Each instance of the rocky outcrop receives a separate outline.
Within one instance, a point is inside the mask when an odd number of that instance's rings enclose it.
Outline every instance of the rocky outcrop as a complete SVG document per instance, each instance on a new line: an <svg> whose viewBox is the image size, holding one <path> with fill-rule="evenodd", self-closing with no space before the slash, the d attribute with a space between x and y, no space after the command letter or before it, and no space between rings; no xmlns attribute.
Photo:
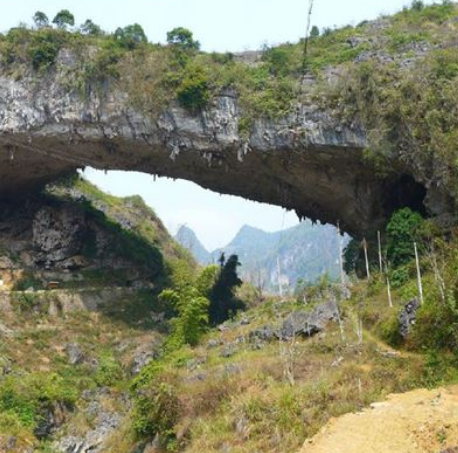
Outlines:
<svg viewBox="0 0 458 453"><path fill-rule="evenodd" d="M115 86L107 83L101 91L90 87L84 97L78 89L68 89L78 84L72 79L72 68L78 65L77 57L63 50L53 71L46 75L28 74L17 80L0 72L0 196L11 197L80 167L89 166L106 170L133 170L161 176L191 180L206 188L293 209L301 216L325 222L340 223L348 232L359 233L377 228L398 205L424 201L425 192L415 180L416 175L403 175L397 170L383 178L376 177L370 164L363 159L363 151L367 144L365 131L357 124L345 125L331 111L306 101L298 102L295 111L282 120L256 119L248 137L237 128L242 114L236 93L227 90L216 96L206 110L193 114L172 102L157 121L132 108L125 93ZM49 214L43 211L37 226L45 225ZM431 207L438 206L439 194L435 193L436 201Z"/></svg>
<svg viewBox="0 0 458 453"><path fill-rule="evenodd" d="M100 201L93 204L80 193L81 199L63 198L44 194L30 197L19 202L15 200L0 201L0 291L9 289L24 290L56 289L74 287L80 288L98 286L104 281L116 286L147 287L164 271L163 263L166 252L174 252L172 241L158 219L150 217L137 206L127 206L129 202L118 199L113 214ZM138 233L140 222L157 235L157 242ZM61 299L55 307L63 307L73 304ZM5 298L0 293L0 306ZM53 303L52 296L47 302Z"/></svg>
<svg viewBox="0 0 458 453"><path fill-rule="evenodd" d="M87 394L87 398L92 399L83 414L93 419L93 427L83 435L77 434L74 426L69 426L69 434L65 436L59 441L54 444L55 451L63 453L94 453L106 451L104 444L119 427L122 421L122 415L117 412L105 409L103 405L103 399L110 395L106 390L102 389L95 394ZM126 402L118 398L118 402L122 404L126 404Z"/></svg>
<svg viewBox="0 0 458 453"><path fill-rule="evenodd" d="M279 335L281 339L291 339L297 336L312 336L322 331L330 321L339 321L339 309L337 304L334 300L326 303L318 305L310 312L298 310L292 313L287 317L280 328Z"/></svg>
<svg viewBox="0 0 458 453"><path fill-rule="evenodd" d="M417 316L417 312L420 307L420 303L418 299L414 298L406 304L404 308L401 311L399 315L399 331L402 338L406 339L408 336L412 328L415 324Z"/></svg>

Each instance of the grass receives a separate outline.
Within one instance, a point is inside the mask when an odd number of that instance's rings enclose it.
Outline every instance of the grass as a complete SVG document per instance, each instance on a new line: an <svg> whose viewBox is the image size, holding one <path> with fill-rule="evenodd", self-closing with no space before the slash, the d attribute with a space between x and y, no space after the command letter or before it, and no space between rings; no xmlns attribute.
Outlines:
<svg viewBox="0 0 458 453"><path fill-rule="evenodd" d="M455 356L444 349L424 350L415 335L410 343L401 345L398 354L386 354L393 349L391 335L397 328L395 320L398 312L410 295L411 280L393 291L394 308L389 309L383 283L374 277L371 283L354 282L352 298L341 306L346 338L343 342L338 325L331 324L325 334L281 345L277 342L265 343L261 349L253 348L248 340L250 331L267 323L276 324L294 309L310 308L295 300L280 301L273 299L252 307L244 316L251 321L247 326L236 321L228 323L228 329L209 332L196 348L183 347L148 365L134 381L129 374L131 360L139 345L150 344L162 336L141 322L149 311L147 293L138 293L138 305L126 301L115 317L110 309L92 313L78 312L51 321L42 318L39 314L12 316L8 322L21 329L20 334L0 347L1 355L12 361L15 373L21 370L0 392L0 402L5 394L12 394L15 412L4 406L0 414L0 440L5 432L16 432L20 445L34 441L33 432L37 401L65 400L70 390L72 404L82 408L86 403L81 398L82 390L108 386L110 390L103 404L108 408L115 408L125 416L121 430L108 441L115 452L125 451L160 432L163 445L171 451L198 452L220 451L223 447L239 453L258 451L285 453L297 451L305 439L314 435L330 418L361 409L393 392L402 392L419 387L433 387L458 381ZM69 366L63 346L68 342L78 342L85 356L98 359L96 369L84 364ZM94 423L79 410L71 415L71 423L82 434ZM425 294L430 304L438 296L425 261ZM328 298L330 289L322 285L308 295L315 303ZM162 418L163 410L157 411L165 394L169 402L173 395L174 410L168 412L167 423ZM129 388L134 405L131 413L116 401ZM53 374L60 384L48 393L49 386L30 384ZM362 319L364 328L363 343L359 342L354 326L354 319ZM237 352L227 359L221 355L222 349L236 342ZM224 344L213 348L206 346L209 339L215 339ZM422 339L429 334L422 331ZM286 370L292 371L288 379Z"/></svg>

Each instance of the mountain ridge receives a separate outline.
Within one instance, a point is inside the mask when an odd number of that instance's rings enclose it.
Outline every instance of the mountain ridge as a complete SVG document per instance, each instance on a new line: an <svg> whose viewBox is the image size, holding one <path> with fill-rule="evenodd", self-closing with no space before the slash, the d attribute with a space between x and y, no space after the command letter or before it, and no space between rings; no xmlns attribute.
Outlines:
<svg viewBox="0 0 458 453"><path fill-rule="evenodd" d="M202 244L190 227L181 227L175 238L181 245L190 251L200 264L205 265L217 262L222 252L228 255L237 254L242 265L241 272L243 278L253 284L274 292L279 291L278 267L280 270L280 281L285 290L292 291L300 280L311 283L327 273L332 280L338 276L338 237L336 229L328 225L315 225L310 221L305 221L283 230L270 232L250 225L243 225L227 245L209 252ZM345 235L342 239L344 246L349 240Z"/></svg>

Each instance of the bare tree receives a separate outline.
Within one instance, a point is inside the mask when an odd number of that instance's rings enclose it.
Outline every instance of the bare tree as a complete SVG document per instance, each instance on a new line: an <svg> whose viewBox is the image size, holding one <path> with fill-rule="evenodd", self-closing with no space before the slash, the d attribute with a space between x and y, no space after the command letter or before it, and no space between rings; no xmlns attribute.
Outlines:
<svg viewBox="0 0 458 453"><path fill-rule="evenodd" d="M446 286L444 277L446 264L444 255L442 253L440 259L440 263L438 260L437 251L433 240L430 240L426 248L426 255L433 271L436 284L439 290L441 297L442 303L445 303L446 297Z"/></svg>
<svg viewBox="0 0 458 453"><path fill-rule="evenodd" d="M309 7L307 19L306 33L304 41L303 58L302 67L303 73L305 73L307 69L308 48L309 44L310 36L311 22L313 10L314 0L309 0Z"/></svg>

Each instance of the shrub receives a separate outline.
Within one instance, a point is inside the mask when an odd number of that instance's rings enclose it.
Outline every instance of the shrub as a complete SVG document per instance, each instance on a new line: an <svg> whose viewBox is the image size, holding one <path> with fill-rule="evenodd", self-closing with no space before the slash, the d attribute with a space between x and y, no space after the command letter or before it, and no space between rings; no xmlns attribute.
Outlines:
<svg viewBox="0 0 458 453"><path fill-rule="evenodd" d="M404 341L402 336L400 332L400 326L398 317L398 313L392 313L389 318L381 322L377 329L379 333L381 338L393 347L399 347Z"/></svg>
<svg viewBox="0 0 458 453"><path fill-rule="evenodd" d="M416 323L412 331L409 341L412 346L417 349L436 350L445 350L456 351L458 347L458 308L454 298L450 296L445 303L441 303L435 300L427 300L423 306L418 310Z"/></svg>
<svg viewBox="0 0 458 453"><path fill-rule="evenodd" d="M424 2L421 0L413 0L411 5L411 9L415 11L420 11L424 9Z"/></svg>
<svg viewBox="0 0 458 453"><path fill-rule="evenodd" d="M34 40L29 49L29 53L31 60L34 69L47 68L55 63L59 51L61 47L61 43L57 40L53 39L52 31L48 35L38 36Z"/></svg>
<svg viewBox="0 0 458 453"><path fill-rule="evenodd" d="M122 379L123 375L122 368L120 364L115 360L113 356L109 354L105 354L100 357L99 362L98 368L96 372L95 379L96 383L100 386L112 386Z"/></svg>
<svg viewBox="0 0 458 453"><path fill-rule="evenodd" d="M393 214L387 226L387 252L389 260L396 266L406 263L414 257L414 248L413 243L420 238L420 231L423 225L424 220L420 214L411 210L410 208L402 208Z"/></svg>
<svg viewBox="0 0 458 453"><path fill-rule="evenodd" d="M193 282L187 278L182 282L176 282L176 289L168 289L163 291L160 295L160 302L172 307L178 315L172 322L172 332L168 340L168 346L172 349L177 349L186 344L193 346L197 345L201 337L208 330L209 316L209 309L210 303L209 298L216 281L219 270L217 266L207 266L201 273L197 279Z"/></svg>
<svg viewBox="0 0 458 453"><path fill-rule="evenodd" d="M57 375L53 373L32 373L21 376L8 376L2 379L0 387L0 412L7 413L11 415L10 419L16 419L21 426L28 427L35 427L39 422L39 416L43 409L55 402L59 402L69 406L73 405L76 399L75 389Z"/></svg>
<svg viewBox="0 0 458 453"><path fill-rule="evenodd" d="M276 47L265 49L262 58L266 63L270 73L275 76L285 76L291 73L293 68L292 47L294 46L288 45Z"/></svg>
<svg viewBox="0 0 458 453"><path fill-rule="evenodd" d="M210 99L210 91L208 79L205 69L198 65L191 65L186 68L184 76L176 91L178 100L182 106L192 111L196 111L205 107Z"/></svg>
<svg viewBox="0 0 458 453"><path fill-rule="evenodd" d="M200 294L196 288L190 286L177 291L173 290L166 290L161 293L160 298L163 302L167 302L175 307L178 312L178 316L172 321L172 333L168 340L168 344L174 348L178 348L183 345L187 344L194 346L198 343L203 334L206 332L208 324L208 308L210 303L208 299Z"/></svg>
<svg viewBox="0 0 458 453"><path fill-rule="evenodd" d="M151 382L150 386L142 388L141 392L134 396L134 407L132 415L132 425L138 438L152 438L158 435L160 441L163 445L173 441L175 435L173 429L179 418L180 412L180 404L177 396L174 387L164 382Z"/></svg>
<svg viewBox="0 0 458 453"><path fill-rule="evenodd" d="M177 27L167 33L167 43L170 45L176 46L186 51L198 51L200 48L200 43L193 38L193 33L188 29L181 27Z"/></svg>
<svg viewBox="0 0 458 453"><path fill-rule="evenodd" d="M147 38L145 33L143 29L139 24L136 23L131 25L121 28L116 29L114 36L116 40L121 46L131 50L138 46L139 44L147 42Z"/></svg>

